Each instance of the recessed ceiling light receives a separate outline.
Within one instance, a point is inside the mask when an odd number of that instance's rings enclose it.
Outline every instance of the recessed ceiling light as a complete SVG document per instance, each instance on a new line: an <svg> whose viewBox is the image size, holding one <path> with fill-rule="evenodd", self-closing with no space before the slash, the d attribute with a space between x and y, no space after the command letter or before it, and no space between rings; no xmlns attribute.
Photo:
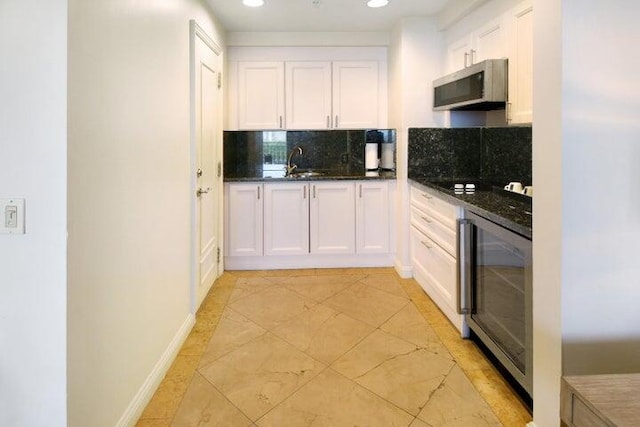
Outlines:
<svg viewBox="0 0 640 427"><path fill-rule="evenodd" d="M264 5L264 0L243 0L243 4L246 6L253 7L259 7L263 5Z"/></svg>
<svg viewBox="0 0 640 427"><path fill-rule="evenodd" d="M367 6L374 8L382 7L387 5L388 4L388 0L370 0L367 2Z"/></svg>

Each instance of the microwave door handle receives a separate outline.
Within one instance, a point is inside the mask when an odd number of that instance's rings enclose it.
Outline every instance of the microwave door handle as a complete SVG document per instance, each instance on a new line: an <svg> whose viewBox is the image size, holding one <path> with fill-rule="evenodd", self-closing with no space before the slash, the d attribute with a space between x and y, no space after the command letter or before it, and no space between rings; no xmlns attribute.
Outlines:
<svg viewBox="0 0 640 427"><path fill-rule="evenodd" d="M467 219L459 219L457 224L458 228L458 272L457 277L458 281L457 304L457 310L459 314L471 314L472 309L471 304L472 299L471 292L472 266L472 258L473 236L472 231L473 223Z"/></svg>

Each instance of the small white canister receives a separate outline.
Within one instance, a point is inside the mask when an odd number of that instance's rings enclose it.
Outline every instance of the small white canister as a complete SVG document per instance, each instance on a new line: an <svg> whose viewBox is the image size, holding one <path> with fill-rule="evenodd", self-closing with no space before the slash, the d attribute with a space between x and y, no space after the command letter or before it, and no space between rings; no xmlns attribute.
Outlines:
<svg viewBox="0 0 640 427"><path fill-rule="evenodd" d="M365 148L365 170L377 170L379 165L378 152L378 143L366 143Z"/></svg>
<svg viewBox="0 0 640 427"><path fill-rule="evenodd" d="M395 143L382 143L381 146L381 162L380 167L385 170L394 170L395 168L394 153Z"/></svg>

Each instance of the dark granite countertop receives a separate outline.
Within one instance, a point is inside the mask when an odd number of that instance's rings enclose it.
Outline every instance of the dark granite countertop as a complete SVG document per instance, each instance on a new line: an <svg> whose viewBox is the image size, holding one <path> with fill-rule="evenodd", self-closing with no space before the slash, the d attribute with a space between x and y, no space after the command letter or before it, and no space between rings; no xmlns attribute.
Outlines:
<svg viewBox="0 0 640 427"><path fill-rule="evenodd" d="M285 177L283 171L261 171L261 173L225 174L224 182L284 182L307 181L365 180L389 180L396 179L396 175L395 171L358 172L346 172L342 170L333 170L313 169L313 171L321 173L321 175L309 176ZM305 172L305 170L300 170L297 172Z"/></svg>
<svg viewBox="0 0 640 427"><path fill-rule="evenodd" d="M466 193L458 194L454 191L452 182L435 182L427 178L414 178L409 181L437 191L442 198L453 204L460 205L465 209L494 222L527 238L532 239L532 215L531 200L526 196L512 195L501 189L496 189L488 185L479 185L473 194Z"/></svg>

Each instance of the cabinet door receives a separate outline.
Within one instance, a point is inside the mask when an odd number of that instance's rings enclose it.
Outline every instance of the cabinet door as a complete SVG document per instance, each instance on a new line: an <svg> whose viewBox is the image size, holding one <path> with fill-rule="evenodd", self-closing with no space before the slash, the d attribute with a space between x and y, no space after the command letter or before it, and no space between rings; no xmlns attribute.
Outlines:
<svg viewBox="0 0 640 427"><path fill-rule="evenodd" d="M307 61L299 62L286 62L285 66L286 98L286 129L328 129L331 125L331 62Z"/></svg>
<svg viewBox="0 0 640 427"><path fill-rule="evenodd" d="M457 261L432 240L412 225L410 229L410 250L413 270L417 281L445 314L451 319L457 328L461 317L457 313Z"/></svg>
<svg viewBox="0 0 640 427"><path fill-rule="evenodd" d="M239 129L280 129L284 127L284 64L280 62L266 62L242 61L238 64L238 122Z"/></svg>
<svg viewBox="0 0 640 427"><path fill-rule="evenodd" d="M354 182L324 182L324 183L311 183L310 218L310 253L341 254L355 254L355 215Z"/></svg>
<svg viewBox="0 0 640 427"><path fill-rule="evenodd" d="M265 209L264 216L264 237L265 255L284 255L305 254L309 253L309 214L308 183L276 183L264 185L265 195L264 205Z"/></svg>
<svg viewBox="0 0 640 427"><path fill-rule="evenodd" d="M389 215L389 190L387 182L371 181L355 183L357 187L356 206L356 253L389 253L390 230Z"/></svg>
<svg viewBox="0 0 640 427"><path fill-rule="evenodd" d="M532 123L533 50L533 43L532 39L533 27L533 9L529 0L514 8L510 14L510 21L509 38L511 42L509 62L509 123Z"/></svg>
<svg viewBox="0 0 640 427"><path fill-rule="evenodd" d="M227 256L263 256L263 215L262 184L250 183L232 183L228 185L227 202L227 228L226 232L227 244Z"/></svg>
<svg viewBox="0 0 640 427"><path fill-rule="evenodd" d="M356 129L377 128L379 123L379 106L380 100L379 75L379 65L377 61L363 61L349 62L339 61L333 63L333 127L341 129Z"/></svg>
<svg viewBox="0 0 640 427"><path fill-rule="evenodd" d="M471 57L472 63L477 63L489 59L493 59L506 58L508 53L506 48L504 19L501 18L493 21L474 32L473 39L473 51Z"/></svg>
<svg viewBox="0 0 640 427"><path fill-rule="evenodd" d="M447 73L453 73L471 65L470 52L472 48L471 37L468 35L455 41L447 45Z"/></svg>

